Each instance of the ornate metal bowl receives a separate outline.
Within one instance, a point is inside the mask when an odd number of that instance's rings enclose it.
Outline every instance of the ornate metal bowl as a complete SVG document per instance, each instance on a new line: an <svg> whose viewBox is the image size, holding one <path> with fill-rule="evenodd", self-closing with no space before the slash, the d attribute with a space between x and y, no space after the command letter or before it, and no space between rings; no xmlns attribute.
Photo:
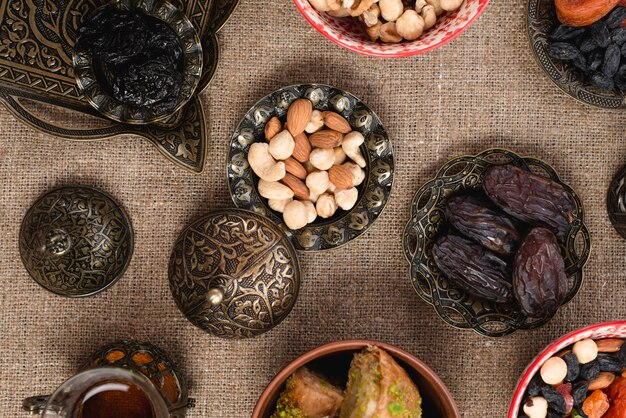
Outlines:
<svg viewBox="0 0 626 418"><path fill-rule="evenodd" d="M449 283L435 264L431 251L433 243L448 228L444 215L448 198L454 194L481 188L484 170L492 165L512 163L527 168L536 174L548 177L562 185L575 203L575 209L570 227L564 237L559 237L568 278L568 292L564 303L569 302L579 290L583 279L583 267L589 257L591 244L589 232L584 223L584 213L581 200L569 186L560 181L554 169L547 164L534 158L522 157L510 151L499 149L489 149L475 156L464 156L453 159L441 167L434 178L423 185L415 195L411 208L411 217L403 232L403 244L406 257L410 264L411 281L419 296L434 307L438 315L447 323L457 328L472 329L481 334L494 337L505 336L519 329L533 329L543 325L552 317L528 318L513 305L492 303L469 295Z"/></svg>
<svg viewBox="0 0 626 418"><path fill-rule="evenodd" d="M557 22L556 13L553 0L529 0L527 14L527 29L533 55L541 68L546 74L559 88L572 97L588 105L610 109L622 109L626 107L623 95L616 92L600 89L585 82L584 75L573 66L562 61L554 60L548 56L549 36Z"/></svg>
<svg viewBox="0 0 626 418"><path fill-rule="evenodd" d="M231 196L236 206L266 215L283 228L298 251L316 251L340 247L364 233L380 215L388 200L392 187L394 172L394 160L391 142L379 118L360 100L351 94L338 88L320 84L302 84L282 88L268 95L255 104L246 114L233 135L231 140L227 164L227 174ZM285 121L288 107L293 100L304 97L313 102L315 109L336 111L342 115L350 122L352 129L361 132L366 138L361 150L367 161L366 179L359 187L359 199L354 208L349 211L338 211L332 218L325 220L319 219L305 227L298 230L290 230L284 224L281 214L270 209L266 200L259 195L257 187L259 178L254 174L247 161L247 156L250 145L257 141L262 141L265 124L271 117L276 116Z"/></svg>
<svg viewBox="0 0 626 418"><path fill-rule="evenodd" d="M39 198L28 211L22 223L19 240L20 254L25 267L33 279L44 288L59 295L73 297L91 296L104 290L112 285L122 276L130 261L133 250L133 231L128 217L123 208L108 195L94 188L82 186L68 186L51 191Z"/></svg>
<svg viewBox="0 0 626 418"><path fill-rule="evenodd" d="M112 5L122 10L135 9L140 9L148 15L156 18L168 24L178 36L182 46L184 59L183 80L176 106L168 113L159 113L148 107L135 107L119 101L110 95L99 82L96 75L97 71L89 50L89 45L85 45L78 40L74 48L73 61L76 81L80 91L94 108L107 117L118 122L133 124L148 124L167 119L178 112L193 96L199 84L202 73L203 61L202 45L194 26L184 12L180 10L167 0L115 0L95 10Z"/></svg>

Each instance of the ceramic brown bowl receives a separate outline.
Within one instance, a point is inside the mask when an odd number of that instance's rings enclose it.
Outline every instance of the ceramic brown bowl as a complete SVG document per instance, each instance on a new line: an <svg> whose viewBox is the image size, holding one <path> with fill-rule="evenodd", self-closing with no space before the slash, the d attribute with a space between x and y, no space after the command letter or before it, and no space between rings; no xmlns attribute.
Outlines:
<svg viewBox="0 0 626 418"><path fill-rule="evenodd" d="M419 389L423 400L424 417L434 417L461 418L460 413L452 396L442 381L429 367L416 357L403 350L391 345L379 342L363 340L347 340L335 342L318 347L294 360L281 370L269 384L259 399L252 414L252 418L269 418L274 411L278 399L285 386L286 380L299 368L306 365L330 378L344 379L342 383L346 383L350 364L353 355L369 345L375 345L387 351L408 373Z"/></svg>

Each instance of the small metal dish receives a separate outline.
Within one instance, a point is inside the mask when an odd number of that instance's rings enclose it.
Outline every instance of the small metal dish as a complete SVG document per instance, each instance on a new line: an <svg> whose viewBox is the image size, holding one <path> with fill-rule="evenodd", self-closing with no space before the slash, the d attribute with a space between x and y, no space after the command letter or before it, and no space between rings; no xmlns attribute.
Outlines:
<svg viewBox="0 0 626 418"><path fill-rule="evenodd" d="M563 91L575 99L585 104L606 109L625 109L626 105L623 95L613 91L609 91L597 88L585 82L584 75L573 66L561 61L552 59L548 54L549 36L557 21L554 0L528 0L527 19L527 27L530 44L535 60L550 79Z"/></svg>
<svg viewBox="0 0 626 418"><path fill-rule="evenodd" d="M97 9L93 13L103 8L112 5L122 10L138 9L153 17L163 21L169 25L179 37L183 49L184 59L183 80L176 106L169 113L158 113L148 107L135 107L119 101L106 92L97 79L95 67L87 45L82 45L79 39L74 48L73 61L76 81L80 91L93 107L106 117L119 122L130 124L149 124L167 119L178 112L194 95L201 79L203 63L202 45L194 26L184 12L180 10L167 0L114 0Z"/></svg>
<svg viewBox="0 0 626 418"><path fill-rule="evenodd" d="M379 118L360 100L353 95L343 90L323 84L302 84L282 88L266 96L254 105L246 114L236 129L231 140L227 163L227 175L231 196L236 206L266 215L283 228L292 241L298 251L316 251L337 248L363 234L379 216L387 203L392 188L394 173L394 160L391 142ZM285 123L288 106L297 98L306 98L312 101L315 109L322 110L332 110L344 116L350 123L353 130L361 132L366 139L361 149L367 161L365 181L359 186L359 199L354 207L349 211L340 210L330 219L320 219L298 230L289 230L284 223L281 214L270 209L266 200L258 194L258 178L248 164L247 156L250 145L255 142L263 140L265 123L275 115Z"/></svg>
<svg viewBox="0 0 626 418"><path fill-rule="evenodd" d="M527 168L534 173L550 178L563 186L572 199L576 207L570 227L564 237L558 237L564 258L569 290L564 303L568 302L576 295L582 284L583 276L583 267L589 257L591 244L589 232L584 223L584 212L581 200L569 186L560 181L554 169L547 164L534 158L522 157L508 150L491 149L474 156L463 156L451 160L441 167L434 178L423 185L414 196L411 208L411 217L404 230L403 243L406 258L410 264L411 281L417 294L425 301L433 306L439 316L450 325L463 329L471 329L486 336L499 337L507 335L519 329L535 329L547 323L551 317L529 318L518 311L515 305L493 303L467 295L464 291L449 284L435 263L431 252L433 243L447 228L445 209L448 197L454 194L481 189L484 170L493 165L510 163Z"/></svg>

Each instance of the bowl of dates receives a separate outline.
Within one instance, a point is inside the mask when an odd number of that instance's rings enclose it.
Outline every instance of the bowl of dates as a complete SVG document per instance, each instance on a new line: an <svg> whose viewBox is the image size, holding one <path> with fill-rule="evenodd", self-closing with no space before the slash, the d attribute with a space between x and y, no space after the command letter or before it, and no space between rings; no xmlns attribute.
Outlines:
<svg viewBox="0 0 626 418"><path fill-rule="evenodd" d="M227 173L231 196L236 206L266 215L283 228L292 241L296 249L302 251L314 251L337 248L364 234L382 212L390 196L394 174L394 161L392 145L383 125L374 112L352 94L337 88L320 84L301 84L282 88L264 97L249 110L232 135L227 163Z"/></svg>
<svg viewBox="0 0 626 418"><path fill-rule="evenodd" d="M621 418L626 416L626 321L617 321L589 326L566 335L550 345L537 356L526 369L517 386L508 414L508 418L544 418L548 417L561 418Z"/></svg>
<svg viewBox="0 0 626 418"><path fill-rule="evenodd" d="M589 105L611 109L626 108L624 97L626 90L626 9L624 1L612 0L529 0L528 5L527 27L533 55L548 77L562 90L579 101Z"/></svg>
<svg viewBox="0 0 626 418"><path fill-rule="evenodd" d="M453 40L463 32L482 14L489 0L294 0L295 5L308 22L319 32L329 40L351 51L365 55L389 58L409 57L436 49Z"/></svg>
<svg viewBox="0 0 626 418"><path fill-rule="evenodd" d="M202 47L195 28L184 13L166 0L116 0L97 9L85 19L77 31L77 40L74 50L73 61L76 81L81 92L94 108L107 117L119 122L131 124L147 124L165 120L182 108L193 96L199 83L202 70Z"/></svg>
<svg viewBox="0 0 626 418"><path fill-rule="evenodd" d="M298 358L289 364L274 377L260 397L252 414L252 418L323 418L398 417L411 418L434 417L461 418L460 413L451 394L438 376L418 358L397 347L379 342L360 340L348 340L335 342L318 347Z"/></svg>
<svg viewBox="0 0 626 418"><path fill-rule="evenodd" d="M582 284L583 268L590 254L590 237L584 222L584 212L580 198L570 187L561 181L552 167L537 159L520 156L508 150L491 149L474 156L458 157L443 165L434 178L423 185L412 200L411 217L404 230L403 243L406 257L410 264L411 281L419 296L434 307L439 316L446 322L456 327L495 337L507 335L519 329L533 329L545 324L556 312L559 307L573 298Z"/></svg>

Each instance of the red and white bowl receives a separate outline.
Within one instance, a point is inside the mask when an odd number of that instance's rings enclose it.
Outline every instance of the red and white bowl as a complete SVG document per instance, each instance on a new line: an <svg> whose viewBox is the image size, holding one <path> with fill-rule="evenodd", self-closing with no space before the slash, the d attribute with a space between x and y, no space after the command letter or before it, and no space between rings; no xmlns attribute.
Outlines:
<svg viewBox="0 0 626 418"><path fill-rule="evenodd" d="M370 40L357 20L351 17L335 18L325 13L320 13L311 6L308 0L293 0L298 9L314 28L331 41L345 48L358 53L371 56L393 58L414 56L437 48L451 41L461 34L483 11L490 0L466 0L456 12L442 14L434 27L425 32L423 36L414 41L406 41L396 44L388 44Z"/></svg>
<svg viewBox="0 0 626 418"><path fill-rule="evenodd" d="M566 335L550 345L535 358L527 368L519 382L512 401L507 418L517 418L519 414L520 408L528 385L533 376L537 373L545 361L564 349L581 340L590 338L595 340L609 338L626 338L626 321L617 321L613 322L603 323L586 327Z"/></svg>

